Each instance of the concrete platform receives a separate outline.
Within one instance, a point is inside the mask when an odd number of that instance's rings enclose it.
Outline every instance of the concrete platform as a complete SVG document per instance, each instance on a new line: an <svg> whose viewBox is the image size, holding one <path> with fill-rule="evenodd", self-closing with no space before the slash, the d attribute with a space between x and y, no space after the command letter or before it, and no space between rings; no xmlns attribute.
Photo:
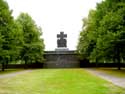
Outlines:
<svg viewBox="0 0 125 94"><path fill-rule="evenodd" d="M64 47L59 47L61 48L56 48L55 51L69 51L69 49Z"/></svg>

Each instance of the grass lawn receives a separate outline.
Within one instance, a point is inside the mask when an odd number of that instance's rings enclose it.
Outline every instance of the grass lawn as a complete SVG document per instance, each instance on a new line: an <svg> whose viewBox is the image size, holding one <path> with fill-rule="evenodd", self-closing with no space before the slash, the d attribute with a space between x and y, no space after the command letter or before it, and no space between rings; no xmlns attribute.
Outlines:
<svg viewBox="0 0 125 94"><path fill-rule="evenodd" d="M39 70L34 70L31 72L30 72L23 74L18 75L14 77L4 79L0 79L0 94L125 94L125 90L119 87L115 86L108 82L93 75L86 71L82 69L37 69Z"/></svg>

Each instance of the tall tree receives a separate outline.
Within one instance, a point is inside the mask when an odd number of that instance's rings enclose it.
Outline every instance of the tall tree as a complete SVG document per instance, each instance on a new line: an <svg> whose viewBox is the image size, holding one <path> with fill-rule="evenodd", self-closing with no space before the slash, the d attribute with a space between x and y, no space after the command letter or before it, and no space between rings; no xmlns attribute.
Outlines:
<svg viewBox="0 0 125 94"><path fill-rule="evenodd" d="M15 32L13 32L13 29L15 28L13 28L15 24L14 25L14 20L12 16L11 15L12 11L10 11L8 5L4 0L0 0L0 63L2 63L3 67L2 66L2 70L4 70L4 65L8 63L9 63L10 59L14 54L13 52L15 51L13 50L15 45L10 44L12 43L16 42L12 40L15 38L12 38L12 37Z"/></svg>
<svg viewBox="0 0 125 94"><path fill-rule="evenodd" d="M87 22L84 27L81 34L78 46L78 51L79 53L79 48L82 49L89 49L87 50L81 50L83 51L83 55L84 54L90 53L86 56L90 59L97 59L95 60L101 59L105 59L109 60L113 59L115 62L115 58L117 62L120 62L120 59L123 58L124 58L125 38L125 18L125 13L124 15L125 9L125 1L123 0L106 0L99 3L98 3L96 8L93 12L91 11L90 10L89 15L86 22ZM120 65L119 68L120 70ZM86 38L88 39L85 39ZM113 53L114 52L116 53Z"/></svg>
<svg viewBox="0 0 125 94"><path fill-rule="evenodd" d="M24 42L22 46L23 46L23 48L20 55L22 60L26 61L25 62L25 64L30 63L37 62L41 62L43 61L44 47L43 39L41 37L42 33L41 28L37 27L37 26L34 21L31 17L31 16L26 13L21 13L18 17L16 21L22 26L24 38L23 36L23 42Z"/></svg>

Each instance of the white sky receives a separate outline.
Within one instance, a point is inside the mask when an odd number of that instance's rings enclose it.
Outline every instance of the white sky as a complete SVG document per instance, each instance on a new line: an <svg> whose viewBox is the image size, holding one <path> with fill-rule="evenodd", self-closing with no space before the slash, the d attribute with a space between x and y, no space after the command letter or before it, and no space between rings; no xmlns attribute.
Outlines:
<svg viewBox="0 0 125 94"><path fill-rule="evenodd" d="M32 17L35 21L37 25L42 27L44 41L46 48L45 50L55 50L56 47L57 49L57 39L56 37L59 32L62 31L68 35L67 40L67 45L70 50L75 50L78 41L79 33L81 29L82 25L82 19L85 17L87 17L89 10L95 8L97 2L103 1L101 0L6 0L8 3L10 7L13 11L13 15L15 18L22 12L26 12L30 15L32 16Z"/></svg>

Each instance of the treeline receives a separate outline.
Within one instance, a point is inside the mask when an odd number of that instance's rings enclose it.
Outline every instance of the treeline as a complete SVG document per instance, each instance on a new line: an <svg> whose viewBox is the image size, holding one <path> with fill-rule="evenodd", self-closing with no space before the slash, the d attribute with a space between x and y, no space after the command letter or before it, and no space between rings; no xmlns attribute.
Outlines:
<svg viewBox="0 0 125 94"><path fill-rule="evenodd" d="M0 0L0 62L2 66L2 70L4 70L5 66L9 63L13 62L14 61L20 61L26 63L24 64L31 63L35 63L39 62L39 63L43 61L44 60L43 56L44 50L44 43L42 37L41 39L42 33L42 29L36 25L34 21L31 17L31 16L26 13L21 13L15 20L13 16L12 17L12 12L9 8L8 4L4 0Z"/></svg>
<svg viewBox="0 0 125 94"><path fill-rule="evenodd" d="M120 63L121 59L123 61L125 58L125 0L103 0L102 2L97 4L95 10L90 10L88 17L83 19L83 25L82 30L80 34L79 41L77 48L77 52L78 52L81 59L88 59L93 62L97 62L101 61L110 62L108 61L116 62Z"/></svg>

